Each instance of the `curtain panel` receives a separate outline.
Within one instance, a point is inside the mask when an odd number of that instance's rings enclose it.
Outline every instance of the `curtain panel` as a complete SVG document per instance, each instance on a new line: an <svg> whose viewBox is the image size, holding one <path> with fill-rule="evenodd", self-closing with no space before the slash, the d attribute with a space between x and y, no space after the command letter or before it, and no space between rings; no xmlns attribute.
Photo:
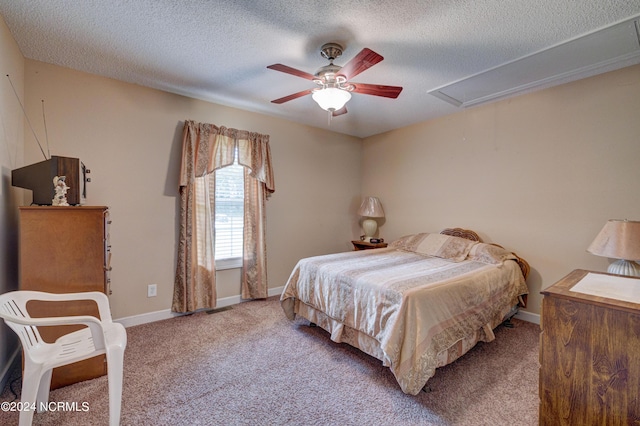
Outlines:
<svg viewBox="0 0 640 426"><path fill-rule="evenodd" d="M173 312L188 312L216 306L214 235L214 195L209 193L215 178L214 170L233 164L237 148L239 164L244 167L244 215L243 260L241 287L241 297L246 299L255 298L266 298L268 294L265 231L266 226L265 207L267 196L275 191L269 141L269 136L247 131L217 126L188 120L184 123L180 180L180 229L177 264L172 307Z"/></svg>

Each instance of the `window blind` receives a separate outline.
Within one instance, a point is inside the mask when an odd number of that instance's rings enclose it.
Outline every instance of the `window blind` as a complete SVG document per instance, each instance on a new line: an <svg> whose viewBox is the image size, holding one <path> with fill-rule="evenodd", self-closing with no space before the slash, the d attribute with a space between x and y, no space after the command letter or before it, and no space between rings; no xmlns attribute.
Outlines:
<svg viewBox="0 0 640 426"><path fill-rule="evenodd" d="M227 166L215 171L215 213L214 217L215 245L215 260L242 258L243 248L244 198L244 168L235 162L233 165Z"/></svg>

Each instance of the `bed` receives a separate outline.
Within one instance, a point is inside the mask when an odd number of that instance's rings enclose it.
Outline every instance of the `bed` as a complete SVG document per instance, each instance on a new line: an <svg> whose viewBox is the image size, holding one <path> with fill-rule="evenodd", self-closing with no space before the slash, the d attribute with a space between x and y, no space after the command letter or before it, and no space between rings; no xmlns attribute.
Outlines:
<svg viewBox="0 0 640 426"><path fill-rule="evenodd" d="M523 305L528 290L525 281L530 267L525 260L497 245L483 243L476 232L459 228L448 228L439 233L422 233L405 236L393 242L386 248L332 254L301 259L294 268L280 298L282 308L289 319L304 318L328 331L333 341L347 343L378 359L391 370L404 393L417 395L439 367L449 364L472 348L479 341L489 342L495 339L493 329L514 313L518 304Z"/></svg>

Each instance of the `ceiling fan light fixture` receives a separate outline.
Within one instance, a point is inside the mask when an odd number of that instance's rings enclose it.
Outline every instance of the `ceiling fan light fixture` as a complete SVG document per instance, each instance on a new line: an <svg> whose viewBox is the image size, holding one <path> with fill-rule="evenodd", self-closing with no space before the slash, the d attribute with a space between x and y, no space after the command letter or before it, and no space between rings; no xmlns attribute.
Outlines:
<svg viewBox="0 0 640 426"><path fill-rule="evenodd" d="M341 109L350 100L352 95L349 91L343 89L331 87L315 90L312 94L313 100L323 109L327 111L336 111Z"/></svg>
<svg viewBox="0 0 640 426"><path fill-rule="evenodd" d="M345 105L351 98L351 92L396 99L402 90L402 87L359 83L350 83L351 79L383 60L382 56L368 48L363 49L342 67L334 64L333 60L342 55L342 46L336 43L328 43L322 46L321 55L331 63L321 67L314 75L279 63L268 66L267 68L313 81L318 87L314 89L303 90L271 101L272 103L281 104L311 94L314 101L323 109L329 112L329 123L332 118L348 113Z"/></svg>

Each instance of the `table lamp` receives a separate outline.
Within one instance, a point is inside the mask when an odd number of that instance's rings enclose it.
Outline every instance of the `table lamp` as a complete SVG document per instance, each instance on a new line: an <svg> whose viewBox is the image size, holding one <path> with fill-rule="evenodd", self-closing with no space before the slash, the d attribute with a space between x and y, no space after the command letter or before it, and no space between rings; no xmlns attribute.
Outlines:
<svg viewBox="0 0 640 426"><path fill-rule="evenodd" d="M614 274L632 276L640 276L640 265L635 261L640 260L640 221L616 220L609 220L602 229L588 248L587 251L596 255L611 258L620 259L609 265L607 272Z"/></svg>
<svg viewBox="0 0 640 426"><path fill-rule="evenodd" d="M358 211L359 216L366 217L362 224L365 235L364 241L369 242L376 232L378 226L377 222L374 218L383 218L385 215L381 203L377 197L367 196L369 197L365 197Z"/></svg>

